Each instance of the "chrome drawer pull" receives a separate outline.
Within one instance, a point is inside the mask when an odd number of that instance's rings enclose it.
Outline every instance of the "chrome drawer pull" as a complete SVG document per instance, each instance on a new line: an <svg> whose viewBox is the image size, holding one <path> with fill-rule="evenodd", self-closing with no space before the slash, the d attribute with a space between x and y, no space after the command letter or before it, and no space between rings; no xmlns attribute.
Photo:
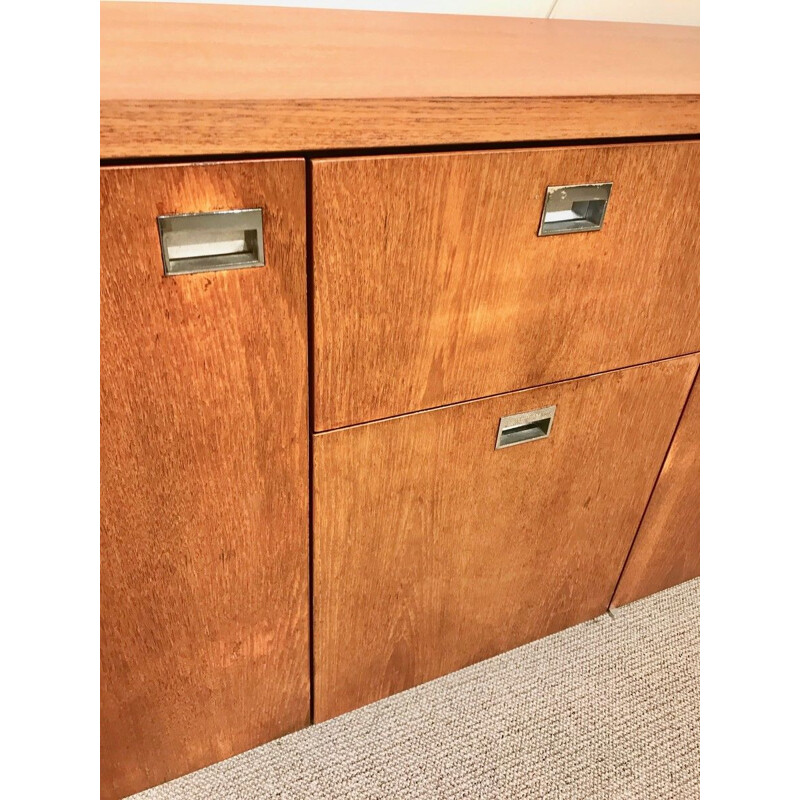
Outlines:
<svg viewBox="0 0 800 800"><path fill-rule="evenodd" d="M550 435L556 406L550 406L535 410L501 418L498 430L495 449L500 449L514 445L546 438Z"/></svg>
<svg viewBox="0 0 800 800"><path fill-rule="evenodd" d="M158 222L164 268L166 276L261 266L265 266L263 240L262 213L260 208L172 215L158 217Z"/></svg>
<svg viewBox="0 0 800 800"><path fill-rule="evenodd" d="M600 230L602 226L611 190L612 183L592 184L548 187L539 230L539 236Z"/></svg>

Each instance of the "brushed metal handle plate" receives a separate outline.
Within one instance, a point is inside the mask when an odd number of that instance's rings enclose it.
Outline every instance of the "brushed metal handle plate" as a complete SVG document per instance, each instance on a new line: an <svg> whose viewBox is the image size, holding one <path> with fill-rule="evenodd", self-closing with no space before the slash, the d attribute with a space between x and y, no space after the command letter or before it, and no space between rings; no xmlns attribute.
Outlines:
<svg viewBox="0 0 800 800"><path fill-rule="evenodd" d="M500 418L496 441L495 449L501 449L515 445L547 438L551 432L556 406L550 406Z"/></svg>
<svg viewBox="0 0 800 800"><path fill-rule="evenodd" d="M262 209L256 208L159 216L157 220L165 275L170 276L222 270L265 266L263 238Z"/></svg>
<svg viewBox="0 0 800 800"><path fill-rule="evenodd" d="M612 183L603 183L547 187L544 205L538 235L543 236L570 233L575 233L601 230L610 196Z"/></svg>

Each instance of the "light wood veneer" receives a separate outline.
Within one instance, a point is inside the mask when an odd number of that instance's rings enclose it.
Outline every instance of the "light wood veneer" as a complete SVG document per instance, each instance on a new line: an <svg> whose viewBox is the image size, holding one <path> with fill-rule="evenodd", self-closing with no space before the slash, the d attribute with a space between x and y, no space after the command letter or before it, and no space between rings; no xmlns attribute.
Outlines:
<svg viewBox="0 0 800 800"><path fill-rule="evenodd" d="M699 382L686 402L699 363L699 30L672 26L185 4L103 2L101 11L101 797L115 800L259 745L311 722L320 721L600 614L615 606L697 573ZM261 207L267 266L164 278L156 218L161 214ZM613 182L605 224L600 232L538 238L537 233L547 185ZM499 417L551 405L558 407L550 437L498 451L494 447ZM313 530L308 516L313 470Z"/></svg>
<svg viewBox="0 0 800 800"><path fill-rule="evenodd" d="M611 605L617 607L699 576L700 572L700 380L698 375L676 433L615 593Z"/></svg>
<svg viewBox="0 0 800 800"><path fill-rule="evenodd" d="M442 15L153 3L105 2L101 4L101 157L108 158L244 153L443 144L685 134L699 133L699 31L690 27Z"/></svg>
<svg viewBox="0 0 800 800"><path fill-rule="evenodd" d="M697 356L676 359L314 436L314 605L315 721L326 719L601 614L607 608L697 368ZM494 449L499 417L556 404L550 437L501 450Z"/></svg>
<svg viewBox="0 0 800 800"><path fill-rule="evenodd" d="M309 723L308 462L304 162L300 160L191 166L102 169L101 178L101 796L120 798L243 751ZM267 267L164 278L156 219L158 214L263 207Z"/></svg>
<svg viewBox="0 0 800 800"><path fill-rule="evenodd" d="M683 354L699 351L699 142L674 142L668 143L313 160L312 165L312 206L314 273L314 378L315 430L320 431ZM537 237L547 186L613 181L602 231Z"/></svg>

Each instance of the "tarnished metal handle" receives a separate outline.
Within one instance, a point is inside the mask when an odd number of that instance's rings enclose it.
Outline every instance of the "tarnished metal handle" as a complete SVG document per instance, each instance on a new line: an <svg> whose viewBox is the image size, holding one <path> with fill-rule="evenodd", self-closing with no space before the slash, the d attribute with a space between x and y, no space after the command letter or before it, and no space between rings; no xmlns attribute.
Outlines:
<svg viewBox="0 0 800 800"><path fill-rule="evenodd" d="M539 236L600 230L603 224L612 184L608 183L548 187L539 230Z"/></svg>
<svg viewBox="0 0 800 800"><path fill-rule="evenodd" d="M164 268L166 276L261 266L265 265L263 237L262 212L260 208L171 215L158 217L158 223Z"/></svg>
<svg viewBox="0 0 800 800"><path fill-rule="evenodd" d="M498 430L495 449L500 449L514 445L546 438L550 435L555 414L556 406L551 406L501 418Z"/></svg>

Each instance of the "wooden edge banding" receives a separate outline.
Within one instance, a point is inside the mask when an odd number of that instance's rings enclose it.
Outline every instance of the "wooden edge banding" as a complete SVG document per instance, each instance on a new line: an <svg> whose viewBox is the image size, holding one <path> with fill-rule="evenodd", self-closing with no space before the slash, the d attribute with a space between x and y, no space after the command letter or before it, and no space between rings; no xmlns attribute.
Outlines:
<svg viewBox="0 0 800 800"><path fill-rule="evenodd" d="M149 101L101 100L101 159L162 157L310 151L333 149L396 147L678 135L699 134L699 95L622 95L589 97L553 97L297 100L229 101Z"/></svg>

